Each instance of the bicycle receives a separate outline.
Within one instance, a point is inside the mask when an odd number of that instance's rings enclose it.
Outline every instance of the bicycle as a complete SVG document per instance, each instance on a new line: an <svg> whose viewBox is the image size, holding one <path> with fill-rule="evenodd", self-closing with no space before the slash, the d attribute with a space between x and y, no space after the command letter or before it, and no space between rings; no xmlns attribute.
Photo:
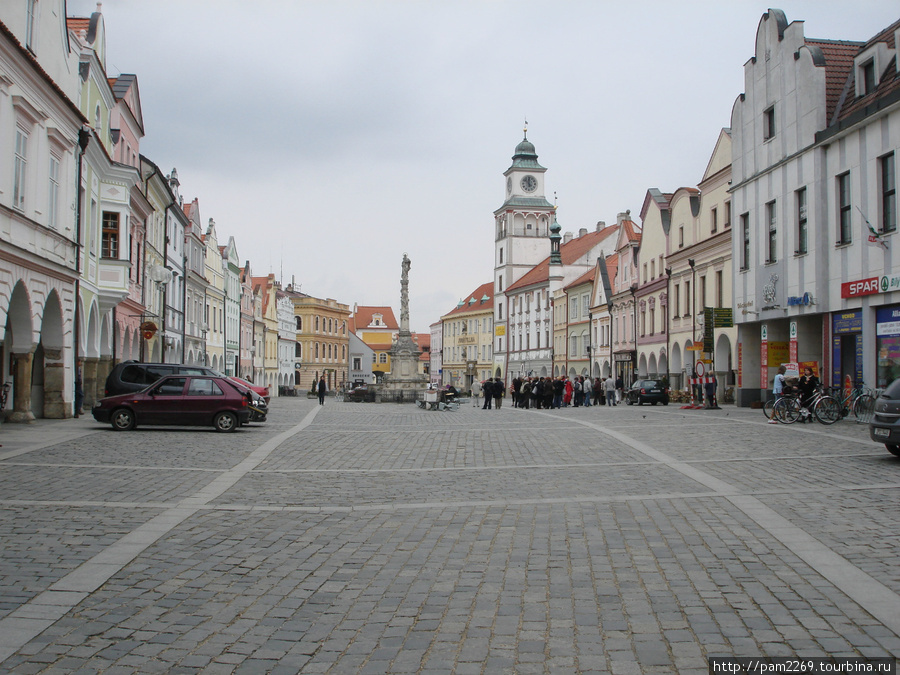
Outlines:
<svg viewBox="0 0 900 675"><path fill-rule="evenodd" d="M839 407L839 418L844 418L852 412L857 421L864 419L871 415L875 404L875 398L872 394L870 389L866 388L862 383L857 383L855 387L848 391L846 395L830 393L830 398L834 399Z"/></svg>

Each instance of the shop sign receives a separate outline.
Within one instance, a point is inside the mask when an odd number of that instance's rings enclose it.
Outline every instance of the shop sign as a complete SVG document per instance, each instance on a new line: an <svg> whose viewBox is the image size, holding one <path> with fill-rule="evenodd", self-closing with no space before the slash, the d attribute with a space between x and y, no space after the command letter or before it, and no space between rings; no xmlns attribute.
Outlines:
<svg viewBox="0 0 900 675"><path fill-rule="evenodd" d="M890 277L886 276L881 276L881 292L887 292L900 289L900 276L894 276Z"/></svg>
<svg viewBox="0 0 900 675"><path fill-rule="evenodd" d="M457 338L457 345L473 345L477 344L478 340L477 336L471 335L464 335Z"/></svg>
<svg viewBox="0 0 900 675"><path fill-rule="evenodd" d="M787 306L806 306L813 305L814 303L812 295L807 292L800 296L789 296L787 299Z"/></svg>
<svg viewBox="0 0 900 675"><path fill-rule="evenodd" d="M504 336L506 332L506 326L502 324L499 324L495 326L495 336Z"/></svg>
<svg viewBox="0 0 900 675"><path fill-rule="evenodd" d="M780 365L789 361L790 353L789 343L781 341L768 341L767 365L770 367L775 367Z"/></svg>
<svg viewBox="0 0 900 675"><path fill-rule="evenodd" d="M633 361L632 353L622 353L620 354L615 354L613 359L617 362L629 362Z"/></svg>
<svg viewBox="0 0 900 675"><path fill-rule="evenodd" d="M876 335L880 337L883 336L896 336L900 335L900 307L883 307L876 310Z"/></svg>
<svg viewBox="0 0 900 675"><path fill-rule="evenodd" d="M855 333L862 331L862 310L856 310L849 312L839 312L832 315L833 329L833 334L837 335Z"/></svg>
<svg viewBox="0 0 900 675"><path fill-rule="evenodd" d="M841 298L855 297L880 293L879 279L876 276L868 279L843 283L841 287Z"/></svg>

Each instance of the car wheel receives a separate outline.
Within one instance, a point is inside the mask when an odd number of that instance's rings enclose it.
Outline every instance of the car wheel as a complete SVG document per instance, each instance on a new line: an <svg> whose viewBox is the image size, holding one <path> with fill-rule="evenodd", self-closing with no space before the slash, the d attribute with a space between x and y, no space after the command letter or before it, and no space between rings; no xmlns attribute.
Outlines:
<svg viewBox="0 0 900 675"><path fill-rule="evenodd" d="M885 444L886 449L892 454L896 456L900 457L900 445L892 444Z"/></svg>
<svg viewBox="0 0 900 675"><path fill-rule="evenodd" d="M134 413L130 409L124 408L120 408L112 412L111 420L111 424L114 430L119 431L126 431L134 429L136 425Z"/></svg>
<svg viewBox="0 0 900 675"><path fill-rule="evenodd" d="M217 431L222 432L233 432L238 428L239 424L238 418L232 412L219 412L214 419L214 426Z"/></svg>

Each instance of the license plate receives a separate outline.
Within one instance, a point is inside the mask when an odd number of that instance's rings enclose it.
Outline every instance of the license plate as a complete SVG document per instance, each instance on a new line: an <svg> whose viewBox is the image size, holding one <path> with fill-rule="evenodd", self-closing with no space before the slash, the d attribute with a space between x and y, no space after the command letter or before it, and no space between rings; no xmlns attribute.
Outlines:
<svg viewBox="0 0 900 675"><path fill-rule="evenodd" d="M873 435L880 438L890 438L890 429L882 428L873 428Z"/></svg>

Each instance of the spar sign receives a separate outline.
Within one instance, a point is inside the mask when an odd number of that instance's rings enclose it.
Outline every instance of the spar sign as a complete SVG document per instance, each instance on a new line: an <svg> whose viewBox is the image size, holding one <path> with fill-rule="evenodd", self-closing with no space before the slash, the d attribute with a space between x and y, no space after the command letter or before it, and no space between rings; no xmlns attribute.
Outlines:
<svg viewBox="0 0 900 675"><path fill-rule="evenodd" d="M873 277L866 279L843 283L841 286L841 298L848 298L888 292L896 290L900 290L900 275L889 276L885 275L880 277Z"/></svg>

